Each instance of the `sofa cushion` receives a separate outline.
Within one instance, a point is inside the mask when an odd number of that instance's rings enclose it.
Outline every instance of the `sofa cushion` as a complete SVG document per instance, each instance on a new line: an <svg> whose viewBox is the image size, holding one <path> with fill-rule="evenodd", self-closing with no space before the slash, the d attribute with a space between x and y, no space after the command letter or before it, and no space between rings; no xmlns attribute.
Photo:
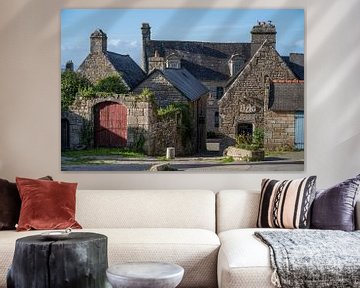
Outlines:
<svg viewBox="0 0 360 288"><path fill-rule="evenodd" d="M183 267L185 270L184 278L179 287L216 287L216 268L218 251L220 244L219 239L215 233L211 231L202 229L147 228L139 229L83 229L78 232L93 232L103 234L108 237L108 255L109 265L113 265L117 263L141 261L159 261L175 263ZM0 262L0 287L6 287L5 283L7 270L11 263L17 238L38 234L45 231L36 231L35 230L22 232L6 231L0 231Z"/></svg>
<svg viewBox="0 0 360 288"><path fill-rule="evenodd" d="M8 181L4 179L0 179L0 230L15 230L15 226L18 222L20 212L21 202L20 196L17 188L16 184ZM46 176L40 179L52 180L52 176Z"/></svg>
<svg viewBox="0 0 360 288"><path fill-rule="evenodd" d="M18 221L20 211L21 203L20 197L15 183L12 183L4 179L0 179L0 230L8 230L15 229L15 226Z"/></svg>
<svg viewBox="0 0 360 288"><path fill-rule="evenodd" d="M76 218L84 228L192 228L207 229L215 232L215 196L214 192L207 190L77 190L77 197Z"/></svg>
<svg viewBox="0 0 360 288"><path fill-rule="evenodd" d="M251 229L239 229L224 231L219 234L221 245L218 258L218 282L219 288L238 288L242 287L255 288L259 287L266 288L274 287L271 283L272 270L270 264L270 257L269 248L260 240L254 236L254 232L257 231L266 230L263 228L253 228Z"/></svg>
<svg viewBox="0 0 360 288"><path fill-rule="evenodd" d="M261 194L257 224L257 227L274 228L308 228L310 225L310 207L315 195L315 190L316 176L312 176L301 179L287 180L282 181L267 179L263 179L261 186Z"/></svg>
<svg viewBox="0 0 360 288"><path fill-rule="evenodd" d="M312 207L312 211L311 224L312 228L319 229L353 231L355 228L355 205L360 183L360 174L357 177L346 180L327 189L317 191Z"/></svg>
<svg viewBox="0 0 360 288"><path fill-rule="evenodd" d="M34 229L54 229L77 228L82 228L75 220L75 196L77 184L75 183L68 183L45 180L39 180L17 177L16 182L22 203L20 213L17 229L18 231Z"/></svg>
<svg viewBox="0 0 360 288"><path fill-rule="evenodd" d="M260 195L259 191L237 190L222 190L216 194L217 220L217 233L219 233L228 230L243 228L252 228L256 227L257 216L258 212Z"/></svg>

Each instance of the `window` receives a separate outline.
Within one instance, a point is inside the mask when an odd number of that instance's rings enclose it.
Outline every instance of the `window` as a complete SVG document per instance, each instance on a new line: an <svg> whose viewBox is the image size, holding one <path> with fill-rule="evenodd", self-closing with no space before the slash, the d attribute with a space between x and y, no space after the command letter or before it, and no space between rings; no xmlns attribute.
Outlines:
<svg viewBox="0 0 360 288"><path fill-rule="evenodd" d="M224 88L219 86L220 87L216 87L216 98L219 99L223 96L224 92Z"/></svg>
<svg viewBox="0 0 360 288"><path fill-rule="evenodd" d="M250 123L239 123L237 127L237 135L252 135L253 133L253 125Z"/></svg>
<svg viewBox="0 0 360 288"><path fill-rule="evenodd" d="M168 60L167 63L167 68L171 68L178 69L180 68L180 61L178 60Z"/></svg>
<svg viewBox="0 0 360 288"><path fill-rule="evenodd" d="M214 127L218 128L219 126L219 112L215 112L214 117Z"/></svg>

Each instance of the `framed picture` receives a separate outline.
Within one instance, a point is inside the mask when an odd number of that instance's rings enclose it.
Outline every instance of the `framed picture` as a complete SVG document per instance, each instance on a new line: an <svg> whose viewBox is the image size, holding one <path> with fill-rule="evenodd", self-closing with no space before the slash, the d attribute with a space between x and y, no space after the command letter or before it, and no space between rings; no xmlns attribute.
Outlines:
<svg viewBox="0 0 360 288"><path fill-rule="evenodd" d="M304 169L304 9L257 10L251 9L63 9L61 16L61 170L66 171L251 171L300 171Z"/></svg>

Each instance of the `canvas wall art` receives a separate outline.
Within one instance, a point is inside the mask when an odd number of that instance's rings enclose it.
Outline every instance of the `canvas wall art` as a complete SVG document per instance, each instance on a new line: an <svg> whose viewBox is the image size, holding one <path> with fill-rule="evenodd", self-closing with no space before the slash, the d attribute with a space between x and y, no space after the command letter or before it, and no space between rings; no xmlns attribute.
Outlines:
<svg viewBox="0 0 360 288"><path fill-rule="evenodd" d="M247 9L64 9L61 13L61 170L66 171L184 171L219 172L236 171L302 171L304 167L304 10L298 9L261 10Z"/></svg>

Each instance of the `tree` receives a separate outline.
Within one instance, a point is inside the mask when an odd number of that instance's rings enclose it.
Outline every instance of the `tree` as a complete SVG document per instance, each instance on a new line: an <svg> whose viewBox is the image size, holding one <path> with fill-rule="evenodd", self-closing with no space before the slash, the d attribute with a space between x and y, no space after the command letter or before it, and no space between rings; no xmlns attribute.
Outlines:
<svg viewBox="0 0 360 288"><path fill-rule="evenodd" d="M100 92L114 93L119 94L126 93L128 89L126 87L122 80L122 78L118 75L111 75L99 80L95 85L95 91Z"/></svg>
<svg viewBox="0 0 360 288"><path fill-rule="evenodd" d="M73 71L64 71L61 75L61 106L62 110L66 110L68 109L70 105L72 105L76 97L76 94L82 89L90 87L91 85L90 81L78 73Z"/></svg>

